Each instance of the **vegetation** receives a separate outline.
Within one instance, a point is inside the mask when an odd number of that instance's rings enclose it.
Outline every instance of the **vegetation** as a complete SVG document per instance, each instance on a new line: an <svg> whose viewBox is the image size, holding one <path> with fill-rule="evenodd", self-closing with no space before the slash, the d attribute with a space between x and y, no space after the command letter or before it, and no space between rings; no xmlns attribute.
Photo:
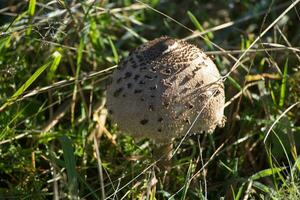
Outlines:
<svg viewBox="0 0 300 200"><path fill-rule="evenodd" d="M257 1L249 0L204 1L200 0L181 1L155 0L76 1L68 0L47 1L41 0L1 1L0 16L0 199L236 199L300 199L300 159L298 152L300 142L300 19L299 0L290 1L268 0ZM174 155L169 187L163 185L158 175L152 153L152 142L148 140L134 141L129 136L117 134L119 130L111 121L105 107L105 88L108 77L118 62L132 50L144 42L163 35L187 40L199 46L212 57L223 75L226 88L226 127L215 131L213 135L191 135L174 141Z"/></svg>

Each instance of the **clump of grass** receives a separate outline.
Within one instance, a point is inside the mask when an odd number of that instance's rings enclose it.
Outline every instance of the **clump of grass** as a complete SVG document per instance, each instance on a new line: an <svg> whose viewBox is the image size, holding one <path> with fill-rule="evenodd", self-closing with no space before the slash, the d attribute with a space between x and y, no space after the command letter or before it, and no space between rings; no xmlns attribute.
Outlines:
<svg viewBox="0 0 300 200"><path fill-rule="evenodd" d="M269 196L271 197L268 198L273 199L279 199L277 200L284 199L290 200L299 199L300 197L299 182L291 182L281 187L280 190Z"/></svg>

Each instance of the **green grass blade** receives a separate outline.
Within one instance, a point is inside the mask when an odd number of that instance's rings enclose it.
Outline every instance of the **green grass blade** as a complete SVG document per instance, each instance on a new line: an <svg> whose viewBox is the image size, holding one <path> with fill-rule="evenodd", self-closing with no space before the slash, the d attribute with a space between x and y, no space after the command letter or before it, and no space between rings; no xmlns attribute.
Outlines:
<svg viewBox="0 0 300 200"><path fill-rule="evenodd" d="M189 11L187 13L189 17L195 26L199 31L204 31L203 27L201 25L195 16Z"/></svg>
<svg viewBox="0 0 300 200"><path fill-rule="evenodd" d="M271 168L260 171L251 176L249 179L255 181L253 180L258 180L258 179L272 175L278 173L286 168L284 167L279 167L275 168Z"/></svg>
<svg viewBox="0 0 300 200"><path fill-rule="evenodd" d="M181 198L182 200L186 199L186 197L190 184L190 178L193 172L194 172L194 168L195 168L191 159L190 162L186 177L186 180L184 185L183 194Z"/></svg>
<svg viewBox="0 0 300 200"><path fill-rule="evenodd" d="M147 42L147 40L139 35L138 33L131 28L128 27L123 25L122 27L127 30L130 34L137 38L144 43L145 42Z"/></svg>
<svg viewBox="0 0 300 200"><path fill-rule="evenodd" d="M195 16L189 11L187 13L190 19L196 28L201 32L205 31L204 29ZM208 48L213 49L213 47L210 41L210 40L213 36L212 33L207 33L204 37L205 43L210 47Z"/></svg>
<svg viewBox="0 0 300 200"><path fill-rule="evenodd" d="M272 192L271 187L269 187L259 182L255 181L253 183L253 187L255 187L264 192L268 194L270 194Z"/></svg>
<svg viewBox="0 0 300 200"><path fill-rule="evenodd" d="M292 169L292 173L293 173L297 170L299 170L300 172L300 155L296 160L294 164Z"/></svg>
<svg viewBox="0 0 300 200"><path fill-rule="evenodd" d="M56 51L53 53L53 57L54 59L51 65L49 70L48 75L47 74L49 80L52 80L56 70L57 70L57 68L61 60L62 56L58 51Z"/></svg>
<svg viewBox="0 0 300 200"><path fill-rule="evenodd" d="M236 80L229 76L228 75L228 79L230 82L237 90L242 91L242 87L241 86Z"/></svg>
<svg viewBox="0 0 300 200"><path fill-rule="evenodd" d="M81 37L78 49L77 56L77 64L76 73L76 77L77 79L80 71L82 59L82 57L84 46L85 36Z"/></svg>
<svg viewBox="0 0 300 200"><path fill-rule="evenodd" d="M71 141L67 136L64 135L59 137L59 141L61 145L63 150L64 162L67 172L68 180L69 198L72 199L77 199L78 195L78 185L77 180L76 163L74 154L74 150L72 146L72 142Z"/></svg>
<svg viewBox="0 0 300 200"><path fill-rule="evenodd" d="M74 85L72 101L75 102L76 100L76 96L78 88L78 84L77 82L78 78L81 68L82 57L84 48L84 46L86 35L82 35L80 39L79 45L77 53L76 68L75 81L75 85ZM74 125L74 120L75 118L74 113L75 105L72 109L71 114L71 120L72 128Z"/></svg>
<svg viewBox="0 0 300 200"><path fill-rule="evenodd" d="M240 200L242 196L242 193L244 189L245 183L244 183L239 187L238 193L237 193L235 197L234 195L234 200Z"/></svg>
<svg viewBox="0 0 300 200"><path fill-rule="evenodd" d="M270 93L271 98L274 105L277 106L277 103L275 95L274 90L270 81L268 84L268 86Z"/></svg>
<svg viewBox="0 0 300 200"><path fill-rule="evenodd" d="M111 39L112 38L109 38L109 42L114 56L114 62L117 64L119 62L119 58L116 47L115 46Z"/></svg>
<svg viewBox="0 0 300 200"><path fill-rule="evenodd" d="M36 1L36 0L30 0L29 2L28 13L31 18L35 13Z"/></svg>
<svg viewBox="0 0 300 200"><path fill-rule="evenodd" d="M2 50L8 47L9 47L11 41L11 37L13 36L10 35L2 38L0 38L0 52L2 52Z"/></svg>
<svg viewBox="0 0 300 200"><path fill-rule="evenodd" d="M284 66L284 70L283 77L281 85L280 93L279 106L282 107L283 107L283 106L285 102L286 91L287 81L287 75L288 63L288 59L287 59Z"/></svg>

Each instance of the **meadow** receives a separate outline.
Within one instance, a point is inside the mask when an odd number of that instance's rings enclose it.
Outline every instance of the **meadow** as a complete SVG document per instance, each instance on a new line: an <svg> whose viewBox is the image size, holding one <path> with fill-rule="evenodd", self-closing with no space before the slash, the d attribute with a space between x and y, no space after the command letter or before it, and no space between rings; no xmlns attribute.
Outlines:
<svg viewBox="0 0 300 200"><path fill-rule="evenodd" d="M186 1L174 0L53 0L49 1L43 0L10 1L0 0L0 199L172 199L232 199L236 200L259 199L300 199L300 158L298 154L300 146L300 0L230 0L218 1L190 0ZM106 107L106 85L111 74L117 67L119 61L140 45L159 36L167 36L187 41L196 45L212 58L224 79L226 101L225 114L227 121L225 127L216 129L213 134L190 135L174 140L174 153L168 186L161 181L153 154L154 142L148 139L136 140L119 130L117 124L113 123Z"/></svg>

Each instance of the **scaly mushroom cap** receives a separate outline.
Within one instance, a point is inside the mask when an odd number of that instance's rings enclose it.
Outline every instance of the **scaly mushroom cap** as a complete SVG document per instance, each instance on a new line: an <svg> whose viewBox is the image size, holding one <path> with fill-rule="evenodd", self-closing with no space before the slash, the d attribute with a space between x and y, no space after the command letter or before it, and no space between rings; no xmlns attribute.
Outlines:
<svg viewBox="0 0 300 200"><path fill-rule="evenodd" d="M200 112L201 114L190 132L197 133L207 132L212 133L217 126L224 126L224 121L223 112L225 100L224 93L224 86L220 78L219 71L211 59L197 47L182 40L172 39L168 37L161 37L146 43L135 50L127 57L121 61L117 70L113 72L111 84L108 86L107 99L107 106L115 121L123 132L127 132L137 138L144 137L153 139L158 143L162 143L170 141L170 139L184 135Z"/></svg>

